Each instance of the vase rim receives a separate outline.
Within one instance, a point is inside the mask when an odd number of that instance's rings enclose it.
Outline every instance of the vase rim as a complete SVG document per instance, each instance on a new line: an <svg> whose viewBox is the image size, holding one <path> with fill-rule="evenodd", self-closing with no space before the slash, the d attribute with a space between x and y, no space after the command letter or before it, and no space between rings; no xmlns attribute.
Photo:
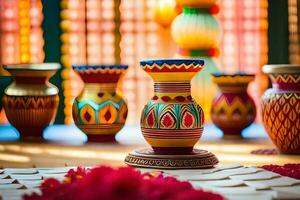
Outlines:
<svg viewBox="0 0 300 200"><path fill-rule="evenodd" d="M6 70L15 70L20 71L24 70L29 71L27 70L34 71L43 71L56 70L60 69L60 64L58 63L33 63L29 64L11 64L5 65L2 67Z"/></svg>
<svg viewBox="0 0 300 200"><path fill-rule="evenodd" d="M268 64L263 66L263 72L267 74L274 74L278 73L287 74L300 74L300 64Z"/></svg>
<svg viewBox="0 0 300 200"><path fill-rule="evenodd" d="M108 69L126 69L124 70L128 69L128 65L120 64L112 64L108 65L102 64L104 65L72 65L72 68L75 70L92 70L90 69L94 70L103 69L103 70Z"/></svg>
<svg viewBox="0 0 300 200"><path fill-rule="evenodd" d="M253 77L256 75L254 74L240 72L238 73L225 73L219 72L221 73L213 73L212 76L216 77L214 78L223 77L233 77L231 78L238 77Z"/></svg>
<svg viewBox="0 0 300 200"><path fill-rule="evenodd" d="M151 59L149 60L144 60L140 61L140 65L142 66L149 65L157 64L158 65L168 64L169 65L174 65L172 64L179 65L184 64L191 65L189 64L199 65L203 66L204 64L204 60L198 59Z"/></svg>

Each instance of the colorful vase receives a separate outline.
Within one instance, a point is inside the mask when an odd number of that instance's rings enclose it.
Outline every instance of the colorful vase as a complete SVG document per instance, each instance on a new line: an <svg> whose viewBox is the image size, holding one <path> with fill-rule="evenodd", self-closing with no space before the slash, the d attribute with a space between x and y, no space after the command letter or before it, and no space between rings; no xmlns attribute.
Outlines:
<svg viewBox="0 0 300 200"><path fill-rule="evenodd" d="M89 141L96 142L108 142L115 141L115 135L121 130L125 123L128 110L127 105L121 94L117 92L117 84L120 78L126 71L128 67L127 65L101 65L97 66L73 66L73 68L80 76L84 82L84 88L78 97L75 98L72 109L73 118L77 127L87 134Z"/></svg>
<svg viewBox="0 0 300 200"><path fill-rule="evenodd" d="M266 130L273 143L277 146L279 150L283 153L300 154L300 65L290 65L267 65L263 67L263 71L270 76L272 83L272 88L267 90L262 97L262 113L263 123Z"/></svg>
<svg viewBox="0 0 300 200"><path fill-rule="evenodd" d="M241 131L245 128L249 126L255 120L256 114L256 109L255 104L253 100L247 92L248 83L254 80L254 75L244 74L213 74L213 81L219 86L219 91L215 97L212 104L211 113L211 117L214 124L223 131L225 137L241 137Z"/></svg>
<svg viewBox="0 0 300 200"><path fill-rule="evenodd" d="M55 74L55 73L61 66L57 63L44 63L42 64L29 64L9 65L4 67L11 75L14 79L14 82L7 87L3 99L3 105L8 121L20 132L21 140L38 140L42 139L43 129L53 122L55 118L59 100L58 93L58 88L49 83L49 78Z"/></svg>
<svg viewBox="0 0 300 200"><path fill-rule="evenodd" d="M141 61L141 67L154 79L154 95L145 107L144 107L141 118L141 127L143 135L146 140L151 146L156 154L187 154L192 152L193 147L200 138L202 134L203 130L204 115L202 109L194 100L191 95L190 88L190 80L203 68L204 62L203 60L166 59L168 60L153 60Z"/></svg>

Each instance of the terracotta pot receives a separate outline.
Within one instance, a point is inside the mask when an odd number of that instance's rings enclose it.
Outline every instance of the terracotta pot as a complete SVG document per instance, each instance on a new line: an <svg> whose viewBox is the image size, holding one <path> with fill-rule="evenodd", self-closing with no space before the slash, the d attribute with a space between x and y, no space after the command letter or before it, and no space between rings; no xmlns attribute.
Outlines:
<svg viewBox="0 0 300 200"><path fill-rule="evenodd" d="M266 130L269 136L273 142L278 148L282 153L291 153L300 154L300 65L287 65L267 65L263 67L263 71L268 74L271 79L272 83L272 88L267 90L262 97L262 113L263 123Z"/></svg>
<svg viewBox="0 0 300 200"><path fill-rule="evenodd" d="M144 107L141 118L141 127L143 135L146 140L152 147L156 154L187 154L192 152L193 147L202 135L204 118L202 109L194 100L191 95L190 88L190 80L203 68L204 62L203 60L181 60L171 59L169 60L155 60L141 61L141 65L144 71L148 73L154 80L154 95L145 107Z"/></svg>
<svg viewBox="0 0 300 200"><path fill-rule="evenodd" d="M219 91L215 97L212 104L211 113L211 117L214 124L223 131L225 137L241 137L241 131L245 128L249 126L255 120L256 114L256 109L255 104L253 100L247 92L247 87L249 83L254 79L254 75L244 74L213 74L213 81L219 86Z"/></svg>
<svg viewBox="0 0 300 200"><path fill-rule="evenodd" d="M128 110L127 105L121 94L116 91L118 82L120 78L126 71L128 67L127 65L101 65L99 66L73 66L73 68L80 76L84 82L84 88L80 95L75 100L72 108L73 118L77 127L87 134L89 141L98 142L115 141L115 135L121 130L125 123Z"/></svg>
<svg viewBox="0 0 300 200"><path fill-rule="evenodd" d="M59 100L57 87L49 83L49 78L54 75L56 71L60 68L60 65L56 63L44 63L42 64L29 64L9 65L4 67L12 76L14 78L14 82L7 87L3 99L3 105L8 121L20 132L21 140L38 140L42 139L43 129L53 122L55 118Z"/></svg>

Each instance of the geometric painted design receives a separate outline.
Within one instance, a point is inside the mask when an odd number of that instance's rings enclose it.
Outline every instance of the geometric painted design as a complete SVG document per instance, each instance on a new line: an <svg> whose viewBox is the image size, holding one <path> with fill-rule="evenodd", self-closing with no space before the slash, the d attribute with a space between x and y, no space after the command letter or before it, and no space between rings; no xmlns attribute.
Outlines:
<svg viewBox="0 0 300 200"><path fill-rule="evenodd" d="M300 76L297 74L270 74L270 77L273 83L299 83L300 81Z"/></svg>
<svg viewBox="0 0 300 200"><path fill-rule="evenodd" d="M300 93L292 92L294 93L275 93L274 90L269 90L262 96L262 113L263 121L265 128L274 144L278 147L280 151L288 153L300 153Z"/></svg>
<svg viewBox="0 0 300 200"><path fill-rule="evenodd" d="M105 106L100 110L99 111L99 121L102 125L102 123L106 124L110 124L114 123L117 120L117 116L118 112L115 107L111 104L108 104Z"/></svg>
<svg viewBox="0 0 300 200"><path fill-rule="evenodd" d="M96 117L94 109L89 105L87 104L85 105L81 108L79 113L80 113L79 115L81 120L83 124L95 124L96 122Z"/></svg>
<svg viewBox="0 0 300 200"><path fill-rule="evenodd" d="M41 134L42 130L51 123L53 122L55 117L59 100L58 95L46 96L36 96L32 97L28 96L13 96L5 95L3 98L3 106L5 110L6 115L9 121L14 127L18 129L22 136L22 137L26 136L41 137L41 135L36 134ZM26 135L23 134L25 131Z"/></svg>
<svg viewBox="0 0 300 200"><path fill-rule="evenodd" d="M172 113L172 110L167 110L169 111L165 111L160 117L159 122L160 122L159 127L161 129L174 129L176 126L176 119L174 113Z"/></svg>
<svg viewBox="0 0 300 200"><path fill-rule="evenodd" d="M203 111L201 107L196 103L192 102L188 104L184 103L180 104L166 104L158 103L150 101L143 110L141 120L141 128L151 128L158 129L156 128L169 129L182 129L199 128L203 127L204 119Z"/></svg>
<svg viewBox="0 0 300 200"><path fill-rule="evenodd" d="M219 93L213 101L213 105L211 109L211 114L212 120L216 126L223 130L225 135L240 135L241 131L248 126L255 120L256 114L255 104L252 98L247 94L245 89L245 92L235 93L223 93Z"/></svg>

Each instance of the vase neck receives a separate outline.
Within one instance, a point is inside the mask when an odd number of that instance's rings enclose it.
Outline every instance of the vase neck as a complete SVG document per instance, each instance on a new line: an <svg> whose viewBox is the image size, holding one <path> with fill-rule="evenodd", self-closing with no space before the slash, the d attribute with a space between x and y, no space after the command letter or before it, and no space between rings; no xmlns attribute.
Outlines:
<svg viewBox="0 0 300 200"><path fill-rule="evenodd" d="M247 88L248 84L241 84L239 85L219 85L219 87L223 94L224 93L242 93L247 92Z"/></svg>
<svg viewBox="0 0 300 200"><path fill-rule="evenodd" d="M160 82L155 82L154 85L154 91L155 95L157 93L190 93L191 89L191 87L190 82L180 82L176 83Z"/></svg>
<svg viewBox="0 0 300 200"><path fill-rule="evenodd" d="M155 82L154 85L154 95L152 99L152 100L161 102L162 103L188 103L192 102L191 91L191 86L190 82Z"/></svg>
<svg viewBox="0 0 300 200"><path fill-rule="evenodd" d="M18 84L24 84L31 85L44 84L48 82L48 78L46 77L22 77L16 76L18 77L14 77L14 79L17 85Z"/></svg>
<svg viewBox="0 0 300 200"><path fill-rule="evenodd" d="M84 86L84 91L87 92L94 92L96 93L101 92L105 92L112 93L116 92L117 84L118 83L108 83L104 84L90 83L85 83Z"/></svg>

